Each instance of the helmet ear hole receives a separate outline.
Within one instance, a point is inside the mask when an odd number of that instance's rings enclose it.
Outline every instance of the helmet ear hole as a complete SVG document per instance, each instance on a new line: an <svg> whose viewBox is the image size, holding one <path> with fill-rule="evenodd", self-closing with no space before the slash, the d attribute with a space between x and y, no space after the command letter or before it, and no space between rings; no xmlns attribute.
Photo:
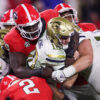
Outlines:
<svg viewBox="0 0 100 100"><path fill-rule="evenodd" d="M53 43L53 40L51 40L51 43Z"/></svg>

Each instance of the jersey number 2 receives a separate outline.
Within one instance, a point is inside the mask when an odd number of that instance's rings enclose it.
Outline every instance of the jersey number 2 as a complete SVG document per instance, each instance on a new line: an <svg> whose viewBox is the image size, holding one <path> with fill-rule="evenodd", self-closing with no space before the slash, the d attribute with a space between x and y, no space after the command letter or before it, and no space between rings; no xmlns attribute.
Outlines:
<svg viewBox="0 0 100 100"><path fill-rule="evenodd" d="M33 81L29 79L25 79L27 80L22 80L19 84L19 86L24 86L23 89L26 94L36 93L40 93L40 92L38 88L34 88L35 87L35 85ZM25 83L26 82L30 83L29 84L25 86L24 87ZM30 88L33 88L32 90L28 89Z"/></svg>

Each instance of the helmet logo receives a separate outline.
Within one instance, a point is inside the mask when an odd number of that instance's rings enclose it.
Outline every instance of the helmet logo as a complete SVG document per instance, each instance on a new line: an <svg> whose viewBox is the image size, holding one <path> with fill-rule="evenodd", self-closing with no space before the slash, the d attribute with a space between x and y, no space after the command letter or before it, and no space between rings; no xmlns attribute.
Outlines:
<svg viewBox="0 0 100 100"><path fill-rule="evenodd" d="M25 47L29 47L30 45L30 44L27 40L24 45Z"/></svg>
<svg viewBox="0 0 100 100"><path fill-rule="evenodd" d="M13 17L15 20L18 19L18 16L16 12L14 12L13 15Z"/></svg>
<svg viewBox="0 0 100 100"><path fill-rule="evenodd" d="M5 47L9 52L10 50L9 46L6 42L5 44Z"/></svg>
<svg viewBox="0 0 100 100"><path fill-rule="evenodd" d="M57 30L59 30L59 27L60 23L54 22L52 25L53 28Z"/></svg>

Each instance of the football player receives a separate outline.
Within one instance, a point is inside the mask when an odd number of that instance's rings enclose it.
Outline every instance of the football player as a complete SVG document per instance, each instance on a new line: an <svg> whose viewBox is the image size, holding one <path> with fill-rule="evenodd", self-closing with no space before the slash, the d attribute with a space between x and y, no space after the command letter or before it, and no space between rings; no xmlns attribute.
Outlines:
<svg viewBox="0 0 100 100"><path fill-rule="evenodd" d="M98 76L100 72L99 72L98 68L99 70L99 65L100 65L98 57L99 58L100 58L99 51L100 47L98 46L98 42L96 40L93 36L92 34L93 34L92 32L88 31L89 32L85 32L77 31L76 29L76 25L72 23L68 24L69 23L65 24L64 24L67 28L68 29L67 32L69 31L69 34L73 33L74 35L77 32L79 32L79 42L78 49L80 56L73 64L68 66L69 67L62 69L64 70L58 70L53 72L52 77L53 78L60 81L61 82L63 82L68 78L74 75L79 72L83 71L84 73L84 75L83 75L87 80L95 89L97 93L100 93L99 80ZM53 33L55 37L56 35L57 37L58 41L62 44L64 43L64 41L68 41L66 40L63 41L62 38L57 36L61 36L56 34L59 34L57 33L61 34L60 33L61 30L59 28L61 24L58 23L56 27L58 27L58 29L54 27L51 28L52 35ZM62 23L65 23L66 21L64 18ZM51 20L51 25L53 22L53 20ZM59 23L60 21L58 20ZM56 22L57 24L57 21L55 21ZM55 17L54 19L56 19ZM53 26L52 24L51 26Z"/></svg>
<svg viewBox="0 0 100 100"><path fill-rule="evenodd" d="M23 99L26 100L31 100L35 99L36 100L41 100L39 99L44 100L69 100L64 94L60 92L55 88L53 87L55 86L49 86L45 79L33 76L29 78L20 79L17 77L13 75L8 75L6 76L2 79L2 80L0 84L0 100L20 100L18 99L23 100ZM55 97L57 98L52 98Z"/></svg>
<svg viewBox="0 0 100 100"><path fill-rule="evenodd" d="M15 23L13 19L13 11L15 10L11 9L7 11L6 11L3 16L3 17L0 22L0 26L1 25L4 27L0 29L0 78L1 80L3 76L4 77L9 71L8 62L9 64L9 58L7 50L4 48L4 40L3 42L4 35L5 35L9 32L11 28L15 26Z"/></svg>
<svg viewBox="0 0 100 100"><path fill-rule="evenodd" d="M77 15L77 11L73 8L72 9L71 5L65 3L61 3L59 4L54 8L57 12L58 10L59 15L64 18L65 18L74 23L78 25L84 32L88 31L92 31L93 33L92 35L97 39L99 40L100 35L100 31L98 30L97 30L96 26L92 23L79 23ZM64 92L68 95L69 95L70 98L77 100L77 96L79 99L80 94L82 94L81 97L83 96L90 97L91 95L93 96L95 94L91 87L85 80L82 76L79 75L77 80L76 81L75 85L70 89L68 90L64 89L66 90ZM71 84L70 88L72 86ZM91 93L89 92L90 90L91 92Z"/></svg>
<svg viewBox="0 0 100 100"><path fill-rule="evenodd" d="M43 72L43 69L34 69L34 70L28 67L27 68L27 64L26 60L28 55L32 53L36 53L36 44L39 38L44 34L46 27L47 23L51 18L56 17L58 16L58 12L55 11L51 9L44 11L39 14L39 13L35 7L29 4L19 4L14 10L13 17L16 24L16 28L15 26L10 32L5 35L4 39L5 43L5 47L9 52L10 66L13 71L13 72L16 76L22 78L26 78L35 75L41 76L48 71Z"/></svg>
<svg viewBox="0 0 100 100"><path fill-rule="evenodd" d="M90 23L80 23L78 19L78 15L76 9L75 9L70 5L65 3L61 3L59 4L54 8L57 12L58 10L59 16L60 16L67 19L68 20L78 25L84 32L88 31L92 31L94 36L97 40L100 40L100 31L98 30L97 29L95 25L96 24Z"/></svg>
<svg viewBox="0 0 100 100"><path fill-rule="evenodd" d="M5 76L2 80L0 84L0 100L23 100L23 99L26 100L41 100L39 99L44 100L53 100L52 97L53 99L53 94L51 89L47 83L45 79L37 77L32 76L31 78L20 79L13 75L8 75L6 76Z"/></svg>

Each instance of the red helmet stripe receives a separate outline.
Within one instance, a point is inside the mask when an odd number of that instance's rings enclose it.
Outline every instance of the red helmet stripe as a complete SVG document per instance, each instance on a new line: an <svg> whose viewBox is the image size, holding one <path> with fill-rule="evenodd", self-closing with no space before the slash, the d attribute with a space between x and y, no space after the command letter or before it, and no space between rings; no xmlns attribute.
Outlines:
<svg viewBox="0 0 100 100"><path fill-rule="evenodd" d="M10 18L14 17L13 16L13 9L11 9L10 12Z"/></svg>
<svg viewBox="0 0 100 100"><path fill-rule="evenodd" d="M33 21L32 20L28 10L24 4L21 4L27 15L29 22Z"/></svg>
<svg viewBox="0 0 100 100"><path fill-rule="evenodd" d="M65 8L63 4L61 2L60 6L61 4L62 9Z"/></svg>

